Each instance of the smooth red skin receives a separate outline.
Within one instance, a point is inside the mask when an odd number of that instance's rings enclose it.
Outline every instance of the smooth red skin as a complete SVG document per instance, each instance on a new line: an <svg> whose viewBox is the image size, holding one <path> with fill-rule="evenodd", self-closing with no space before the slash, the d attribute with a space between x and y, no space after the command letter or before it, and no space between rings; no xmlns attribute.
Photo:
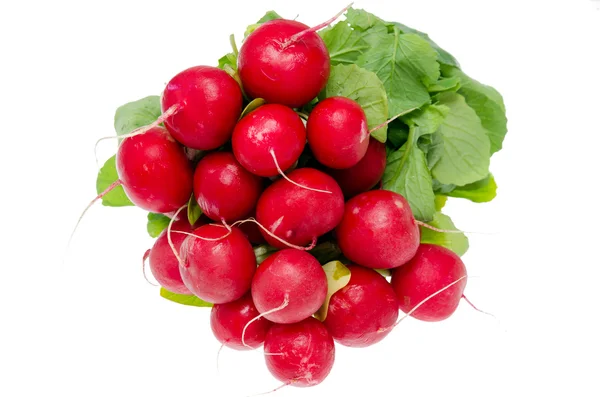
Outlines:
<svg viewBox="0 0 600 397"><path fill-rule="evenodd" d="M180 253L183 263L180 267L180 272L185 285L194 295L206 301L217 304L230 302L239 299L249 290L257 265L255 256L251 245L242 232L233 228L230 235L217 241L208 241L199 239L192 236L187 237L182 244ZM223 226L210 224L199 227L192 233L198 236L213 239L221 237L228 232Z"/></svg>
<svg viewBox="0 0 600 397"><path fill-rule="evenodd" d="M319 262L307 252L294 249L284 249L273 254L261 263L252 281L251 292L254 303L259 312L263 313L282 305L288 296L288 305L284 308L264 316L275 323L294 323L310 317L321 307L325 300L327 292L327 278Z"/></svg>
<svg viewBox="0 0 600 397"><path fill-rule="evenodd" d="M298 387L308 387L317 385L325 379L332 369L335 359L335 350L334 341L324 325L312 316L300 322L292 324L274 324L268 332L264 342L265 359L268 369L274 377L283 382ZM283 353L283 355L274 355L266 353Z"/></svg>
<svg viewBox="0 0 600 397"><path fill-rule="evenodd" d="M293 107L300 107L309 102L325 87L330 73L330 61L329 54L324 42L316 32L310 32L306 34L299 40L285 47L283 43L295 34L309 28L308 26L292 20L277 19L263 24L247 37L239 51L238 60L238 70L244 89L248 95L254 98L262 98L271 103L278 103Z"/></svg>
<svg viewBox="0 0 600 397"><path fill-rule="evenodd" d="M256 213L257 221L267 228L272 233L291 244L300 245L307 245L314 239L334 229L341 222L344 211L344 198L341 190L333 178L323 172L310 168L299 168L286 175L292 180L303 186L329 191L330 193L312 191L295 185L284 179L280 179L267 188L260 197L257 206ZM286 248L287 246L261 230L266 241L271 245L278 248Z"/></svg>
<svg viewBox="0 0 600 397"><path fill-rule="evenodd" d="M212 331L218 341L230 348L237 350L248 350L257 348L263 345L267 332L273 323L262 317L251 323L246 329L244 336L244 341L247 346L242 343L242 336L244 328L249 322L260 314L254 305L250 293L247 293L241 298L232 302L214 305L211 311L210 322Z"/></svg>
<svg viewBox="0 0 600 397"><path fill-rule="evenodd" d="M230 139L234 127L242 111L242 93L238 83L224 71L212 66L195 66L182 71L171 79L164 90L161 101L163 112L178 103L183 107L175 114L167 119L164 124L175 139L190 148L202 150L210 150L220 147Z"/></svg>
<svg viewBox="0 0 600 397"><path fill-rule="evenodd" d="M339 246L344 256L354 263L367 267L377 269L390 269L403 265L415 255L420 241L420 232L406 198L394 192L383 190L375 190L362 193L347 201L342 221L336 228L336 234Z"/></svg>
<svg viewBox="0 0 600 397"><path fill-rule="evenodd" d="M416 254L408 263L393 271L391 284L399 300L401 310L407 313L426 298L467 274L465 266L460 257L450 250L444 247L430 244L420 244ZM443 320L449 317L454 313L458 306L467 282L466 277L456 284L432 298L417 309L411 316L420 320L433 322Z"/></svg>
<svg viewBox="0 0 600 397"><path fill-rule="evenodd" d="M354 265L348 267L351 272L350 282L346 286L332 295L324 324L336 342L349 347L367 347L380 341L391 332L398 317L399 304L393 289L382 275L371 269Z"/></svg>
<svg viewBox="0 0 600 397"><path fill-rule="evenodd" d="M354 166L365 156L369 143L369 131L366 116L360 105L351 99L343 97L331 97L319 102L310 114L307 123L307 138L313 154L320 163L328 167L336 169L344 169Z"/></svg>
<svg viewBox="0 0 600 397"><path fill-rule="evenodd" d="M231 152L214 152L206 155L197 165L194 175L194 195L201 209L212 220L219 222L223 219L227 222L232 222L248 216L254 209L263 187L263 182L261 178L249 172L239 164Z"/></svg>
<svg viewBox="0 0 600 397"><path fill-rule="evenodd" d="M264 177L271 177L279 174L270 150L273 150L280 168L284 171L293 166L300 156L306 143L306 129L301 119L291 108L276 104L267 104L258 108L242 118L235 127L232 138L232 146L235 157L243 167L254 174Z"/></svg>
<svg viewBox="0 0 600 397"><path fill-rule="evenodd" d="M352 167L340 170L336 169L330 169L326 172L333 177L338 183L346 198L351 198L358 194L368 191L377 185L383 176L386 165L386 153L385 144L384 144L370 137L368 147L365 155L357 164Z"/></svg>
<svg viewBox="0 0 600 397"><path fill-rule="evenodd" d="M126 194L135 205L147 211L158 213L167 213L175 211L187 203L192 192L192 182L193 174L192 167L184 152L183 147L170 136L166 129L159 127L155 127L140 135L124 139L119 146L116 157L116 168Z"/></svg>

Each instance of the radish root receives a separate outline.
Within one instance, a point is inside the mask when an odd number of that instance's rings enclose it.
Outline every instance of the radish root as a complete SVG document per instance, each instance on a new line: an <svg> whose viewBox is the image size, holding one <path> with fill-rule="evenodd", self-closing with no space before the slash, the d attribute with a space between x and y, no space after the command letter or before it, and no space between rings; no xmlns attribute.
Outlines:
<svg viewBox="0 0 600 397"><path fill-rule="evenodd" d="M245 337L246 331L250 324L265 316L266 315L282 310L289 305L289 298L288 294L285 294L283 303L279 306L277 307L260 314L249 321L244 327L242 332L242 336L241 340L243 345L244 346L250 349L252 349L252 347L246 344L245 339Z"/></svg>
<svg viewBox="0 0 600 397"><path fill-rule="evenodd" d="M443 233L466 233L460 230L450 230L440 229L423 222L416 220L415 219L415 223L419 226L438 232Z"/></svg>
<svg viewBox="0 0 600 397"><path fill-rule="evenodd" d="M304 36L309 33L317 31L331 24L345 12L354 4L350 2L350 4L336 14L336 15L325 22L297 33L292 36L284 42L283 42L282 46L284 49L298 41Z"/></svg>
<svg viewBox="0 0 600 397"><path fill-rule="evenodd" d="M369 130L369 134L370 134L382 128L390 123L396 119L402 116L412 112L417 109L419 108L415 107L402 112L394 116L388 120L376 126Z"/></svg>
<svg viewBox="0 0 600 397"><path fill-rule="evenodd" d="M262 230L270 236L288 247L300 250L307 251L312 250L316 246L317 238L316 236L312 238L311 244L307 247L299 246L288 242L277 236L260 223L255 219L255 218L251 217L244 220L237 221L232 225L234 226L248 222L252 222L259 226Z"/></svg>
<svg viewBox="0 0 600 397"><path fill-rule="evenodd" d="M286 382L272 390L265 392L260 393L252 395L248 396L250 397L253 397L265 395L273 393L285 387L290 385L291 382Z"/></svg>
<svg viewBox="0 0 600 397"><path fill-rule="evenodd" d="M279 174L286 180L294 185L307 190L324 193L331 194L333 193L331 191L312 188L302 185L290 179L282 170L279 165L275 154L273 149L270 149L269 152L273 158L274 162Z"/></svg>
<svg viewBox="0 0 600 397"><path fill-rule="evenodd" d="M146 281L151 285L156 287L160 286L159 285L152 282L148 279L146 272L146 261L148 258L151 252L151 249L149 249L144 253L142 261L142 266L143 276Z"/></svg>
<svg viewBox="0 0 600 397"><path fill-rule="evenodd" d="M483 314L490 316L496 320L498 320L496 316L491 313L484 311L478 308L463 294L462 297L473 309Z"/></svg>
<svg viewBox="0 0 600 397"><path fill-rule="evenodd" d="M172 230L172 225L174 221L177 217L180 212L187 207L187 204L179 208L175 213L171 219L168 225L167 230L167 237L168 243L174 255L178 261L179 265L183 265L183 263L179 254L175 248L174 243L173 245L171 234Z"/></svg>

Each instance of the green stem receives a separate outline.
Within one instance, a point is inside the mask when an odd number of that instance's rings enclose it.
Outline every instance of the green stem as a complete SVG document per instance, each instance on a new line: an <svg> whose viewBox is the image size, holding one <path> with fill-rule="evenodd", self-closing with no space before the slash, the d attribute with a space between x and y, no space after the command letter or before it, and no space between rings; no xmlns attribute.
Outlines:
<svg viewBox="0 0 600 397"><path fill-rule="evenodd" d="M231 47L232 47L233 52L236 57L238 56L238 49L235 40L234 34L231 34L229 37Z"/></svg>

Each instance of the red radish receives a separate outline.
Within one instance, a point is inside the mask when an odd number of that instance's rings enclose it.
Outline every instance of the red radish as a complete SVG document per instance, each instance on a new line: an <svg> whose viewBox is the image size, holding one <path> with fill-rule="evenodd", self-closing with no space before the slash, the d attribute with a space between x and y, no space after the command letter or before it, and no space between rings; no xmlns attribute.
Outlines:
<svg viewBox="0 0 600 397"><path fill-rule="evenodd" d="M245 222L240 224L232 227L239 228L245 235L252 244L265 244L266 242L263 236L259 227L256 223L252 222ZM251 217L254 218L256 214L252 214Z"/></svg>
<svg viewBox="0 0 600 397"><path fill-rule="evenodd" d="M233 153L242 166L254 174L265 177L271 177L279 174L277 163L282 170L286 170L296 162L303 151L306 141L306 130L300 117L290 108L282 105L274 104L267 104L258 108L242 118L235 127L232 138Z"/></svg>
<svg viewBox="0 0 600 397"><path fill-rule="evenodd" d="M256 211L257 221L278 237L294 245L306 245L320 236L334 229L341 220L344 212L344 199L341 190L333 178L323 172L310 168L300 168L289 173L288 177L295 182L306 187L320 189L331 192L331 194L310 190L293 184L284 179L280 179L266 189L259 199ZM279 248L285 248L285 245L273 238L263 231L263 235L269 244Z"/></svg>
<svg viewBox="0 0 600 397"><path fill-rule="evenodd" d="M226 346L236 350L245 350L257 348L263 344L265 339L266 334L272 323L266 319L261 317L256 320L246 328L244 335L244 341L242 341L242 333L246 325L251 320L260 314L254 305L250 293L248 293L241 298L232 302L214 305L211 312L210 321L212 332L219 341Z"/></svg>
<svg viewBox="0 0 600 397"><path fill-rule="evenodd" d="M208 217L215 221L219 222L223 219L227 222L235 221L249 215L254 209L262 189L263 182L261 178L249 172L239 164L231 152L215 152L207 154L198 164L194 174L194 194L199 206Z"/></svg>
<svg viewBox="0 0 600 397"><path fill-rule="evenodd" d="M346 346L355 347L364 347L372 345L380 341L391 332L398 317L398 301L393 289L386 279L376 271L354 265L348 266L351 272L350 281L346 286L333 294L329 303L327 315L324 324L336 342Z"/></svg>
<svg viewBox="0 0 600 397"><path fill-rule="evenodd" d="M269 370L275 378L287 384L298 387L305 387L314 386L322 382L330 372L333 366L335 358L335 348L333 339L323 324L314 318L310 317L300 322L292 324L274 324L267 333L264 346L266 363Z"/></svg>
<svg viewBox="0 0 600 397"><path fill-rule="evenodd" d="M319 102L310 114L307 124L307 132L308 142L315 157L321 164L334 169L344 169L354 166L364 157L369 145L369 131L366 116L360 105L351 99L343 97L330 97Z"/></svg>
<svg viewBox="0 0 600 397"><path fill-rule="evenodd" d="M181 258L180 271L184 283L192 293L201 299L215 304L231 302L240 298L250 289L252 278L256 270L256 259L251 245L240 230L234 228L230 231L219 225L209 224L198 228L184 240L181 246Z"/></svg>
<svg viewBox="0 0 600 397"><path fill-rule="evenodd" d="M330 61L329 54L324 42L319 35L306 25L296 21L281 19L276 19L263 24L247 37L239 51L238 60L238 70L244 89L248 95L254 98L262 98L271 103L278 103L293 107L300 107L309 102L325 87L330 74ZM301 32L305 32L300 37L295 36Z"/></svg>
<svg viewBox="0 0 600 397"><path fill-rule="evenodd" d="M416 253L420 240L420 231L407 201L403 196L393 192L384 190L374 190L357 195L346 203L342 222L335 228L339 246L344 256L355 263L366 267L378 269L386 269L398 267L409 261Z"/></svg>
<svg viewBox="0 0 600 397"><path fill-rule="evenodd" d="M171 79L164 90L162 97L162 107L163 111L177 105L177 110L174 115L166 119L164 123L166 127L176 140L190 148L202 150L210 150L220 147L230 139L234 127L242 111L242 93L238 83L228 74L224 71L212 66L195 66L182 71Z"/></svg>
<svg viewBox="0 0 600 397"><path fill-rule="evenodd" d="M386 164L386 153L385 144L384 144L370 137L368 148L366 154L357 164L352 167L340 170L334 169L327 170L327 173L331 175L338 183L346 198L350 198L360 193L366 192L376 186L383 176Z"/></svg>
<svg viewBox="0 0 600 397"><path fill-rule="evenodd" d="M408 263L393 271L391 283L400 303L400 309L406 314L423 300L457 280L464 277L461 281L443 291L423 304L412 313L412 317L425 321L438 321L443 320L451 316L457 308L466 286L466 268L460 257L450 250L441 246L430 244L420 244L416 254Z"/></svg>
<svg viewBox="0 0 600 397"><path fill-rule="evenodd" d="M327 278L319 262L307 252L293 249L284 249L269 256L259 267L252 281L251 291L253 300L258 310L265 318L277 323L295 323L311 316L317 311L324 302L327 292Z"/></svg>
<svg viewBox="0 0 600 397"><path fill-rule="evenodd" d="M126 194L135 205L147 211L158 213L171 213L187 203L192 192L192 183L193 173L191 165L181 145L174 140L163 127L154 127L142 134L124 139L119 146L116 157L116 168Z"/></svg>

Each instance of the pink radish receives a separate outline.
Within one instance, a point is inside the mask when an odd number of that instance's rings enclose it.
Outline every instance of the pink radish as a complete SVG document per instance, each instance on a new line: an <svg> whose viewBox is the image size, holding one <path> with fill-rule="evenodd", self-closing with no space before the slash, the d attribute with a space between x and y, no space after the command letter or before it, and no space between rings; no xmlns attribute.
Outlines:
<svg viewBox="0 0 600 397"><path fill-rule="evenodd" d="M336 227L336 234L339 246L343 254L354 263L367 267L378 269L386 269L398 267L409 261L416 253L420 240L420 231L407 201L403 196L393 192L384 190L374 190L357 195L346 203L342 222Z"/></svg>
<svg viewBox="0 0 600 397"><path fill-rule="evenodd" d="M269 256L259 267L252 281L251 292L254 303L259 312L268 320L278 323L295 323L311 316L320 308L324 301L327 293L327 278L320 264L313 256L306 252L293 249L284 249Z"/></svg>
<svg viewBox="0 0 600 397"><path fill-rule="evenodd" d="M288 385L299 387L305 387L314 386L322 382L330 372L333 366L335 358L335 348L333 339L323 324L314 318L310 317L300 322L292 324L274 324L267 333L264 346L267 367L274 377Z"/></svg>
<svg viewBox="0 0 600 397"><path fill-rule="evenodd" d="M323 172L310 168L300 168L289 173L288 177L296 183L306 187L331 192L331 194L311 190L295 185L284 179L280 179L266 189L259 199L256 211L257 221L278 237L292 244L299 245L306 245L320 236L334 229L341 220L344 212L344 199L341 190L333 178ZM263 235L269 244L282 249L286 246L263 231Z"/></svg>
<svg viewBox="0 0 600 397"><path fill-rule="evenodd" d="M306 131L303 123L298 115L288 107L276 104L267 104L258 108L242 118L235 127L232 138L233 153L241 165L249 171L259 176L268 177L277 176L280 172L278 168L285 170L292 166L298 159L304 148L306 141Z"/></svg>
<svg viewBox="0 0 600 397"><path fill-rule="evenodd" d="M441 246L430 244L420 244L415 256L406 264L393 271L391 283L400 303L400 309L407 314L418 304L429 296L449 285L455 281L465 277L457 283L424 303L413 312L410 316L425 321L438 321L443 320L451 316L457 308L466 286L466 268L460 257L450 250Z"/></svg>
<svg viewBox="0 0 600 397"><path fill-rule="evenodd" d="M369 145L369 131L366 116L360 105L351 99L343 97L330 97L319 102L310 114L307 124L307 132L308 142L315 157L321 164L334 169L344 169L354 166L364 157Z"/></svg>
<svg viewBox="0 0 600 397"><path fill-rule="evenodd" d="M228 74L223 70L210 66L195 66L182 71L171 79L164 90L162 97L162 111L176 107L174 115L166 119L164 124L174 138L189 148L207 150L218 148L228 141L242 110L242 93L238 83Z"/></svg>
<svg viewBox="0 0 600 397"><path fill-rule="evenodd" d="M249 172L239 164L231 152L214 152L206 155L197 165L194 175L194 194L199 206L208 217L218 222L222 220L229 222L235 221L249 215L254 209L262 189L263 182L261 178Z"/></svg>
<svg viewBox="0 0 600 397"><path fill-rule="evenodd" d="M246 350L260 347L264 342L266 334L272 323L263 317L259 318L246 328L245 327L251 320L260 314L254 305L250 293L246 293L241 299L226 303L214 305L211 312L210 321L212 332L219 341L226 346L236 350ZM244 338L242 342L242 334L245 328Z"/></svg>
<svg viewBox="0 0 600 397"><path fill-rule="evenodd" d="M351 272L350 281L346 286L333 294L329 303L327 315L324 324L336 342L346 346L355 347L364 347L372 345L378 342L391 332L398 317L398 301L393 289L385 278L376 271L351 264L348 268Z"/></svg>
<svg viewBox="0 0 600 397"><path fill-rule="evenodd" d="M163 127L154 127L142 134L126 138L121 143L116 154L116 166L119 178L128 197L135 205L147 211L159 213L169 213L175 211L187 202L192 192L192 167L181 145L174 140Z"/></svg>
<svg viewBox="0 0 600 397"><path fill-rule="evenodd" d="M198 228L184 240L181 246L181 258L180 271L184 283L192 293L201 299L215 304L231 302L240 298L250 289L252 278L256 270L256 259L251 245L242 232L237 229L227 230L224 226L209 224Z"/></svg>

